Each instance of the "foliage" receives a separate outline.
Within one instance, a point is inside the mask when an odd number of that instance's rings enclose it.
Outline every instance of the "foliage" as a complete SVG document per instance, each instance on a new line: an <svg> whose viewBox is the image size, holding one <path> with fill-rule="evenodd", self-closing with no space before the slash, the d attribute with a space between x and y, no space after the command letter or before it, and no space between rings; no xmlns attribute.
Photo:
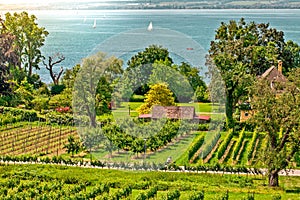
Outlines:
<svg viewBox="0 0 300 200"><path fill-rule="evenodd" d="M194 101L203 102L209 102L209 98L207 88L203 86L197 86L195 91L194 94L193 99Z"/></svg>
<svg viewBox="0 0 300 200"><path fill-rule="evenodd" d="M179 200L180 194L181 193L177 190L173 190L175 191L171 191L167 193L166 200Z"/></svg>
<svg viewBox="0 0 300 200"><path fill-rule="evenodd" d="M122 65L122 61L114 57L107 57L106 53L99 52L98 53L84 59L80 70L77 74L76 79L74 84L73 101L73 110L78 117L83 116L87 116L90 120L90 124L92 127L96 127L96 112L98 103L95 98L97 94L97 87L100 79L104 76L107 82L114 79L121 71L119 70Z"/></svg>
<svg viewBox="0 0 300 200"><path fill-rule="evenodd" d="M212 150L217 143L220 137L221 136L219 131L217 131L213 130L215 131L210 131L206 134L203 145L201 146L201 150L200 154L199 154L202 159L206 158L207 156Z"/></svg>
<svg viewBox="0 0 300 200"><path fill-rule="evenodd" d="M177 66L175 65L170 65L164 61L156 61L152 66L148 84L149 86L160 83L166 83L170 89L171 89L174 94L175 100L177 102L190 102L192 99L194 91L189 79L191 79L192 82L193 76L188 73L187 71L185 75L184 72L180 72ZM188 64L184 64L190 68L191 68Z"/></svg>
<svg viewBox="0 0 300 200"><path fill-rule="evenodd" d="M47 110L49 107L49 97L39 96L35 98L31 101L31 102L33 109L40 112L43 110Z"/></svg>
<svg viewBox="0 0 300 200"><path fill-rule="evenodd" d="M80 142L75 140L75 139L71 134L68 138L68 143L64 145L64 148L68 150L67 151L68 153L72 153L72 157L74 154L74 153L78 153L81 147L81 146Z"/></svg>
<svg viewBox="0 0 300 200"><path fill-rule="evenodd" d="M148 64L152 64L156 61L161 61L159 60L165 61L165 60L171 63L173 62L171 58L170 59L168 50L160 46L154 45L150 45L149 47L145 48L145 50L143 52L139 52L134 56L127 62L128 68L128 70L139 66Z"/></svg>
<svg viewBox="0 0 300 200"><path fill-rule="evenodd" d="M11 165L1 165L0 190L0 199L6 199L23 198L27 199L34 198L38 199L42 198L51 199L62 199L66 197L75 199L81 196L82 199L96 199L104 197L112 196L131 186L133 193L126 199L134 199L141 193L147 194L148 191L157 186L158 192L156 199L160 199L170 192L177 190L180 192L180 199L189 199L189 196L200 191L205 190L205 198L213 199L217 196L224 195L228 189L230 197L241 199L251 191L255 191L255 198L260 199L272 199L272 196L281 195L282 199L298 199L298 193L288 193L281 189L277 190L268 189L264 185L264 180L259 176L251 176L203 173L186 173L180 173L156 171L139 171L125 170L105 169L82 167L65 166L66 164L71 165L79 163L74 160L72 162L62 157L55 157L59 163L65 163L62 165L54 165L51 158L49 164L38 165L26 164L20 165L16 163ZM298 188L299 184L297 177L282 176L282 180L288 189ZM12 156L2 156L1 159L7 161L6 157L15 158ZM101 164L109 165L106 163L97 162L97 167L101 167ZM134 187L143 184L148 187L140 188ZM189 186L193 186L189 189L184 191L182 188L189 188ZM37 158L32 158L32 162L36 162ZM47 159L42 159L43 163ZM253 183L248 185L244 183ZM293 186L287 186L292 183ZM24 156L23 159L29 158ZM35 197L28 197L32 195Z"/></svg>
<svg viewBox="0 0 300 200"><path fill-rule="evenodd" d="M255 114L252 120L258 128L260 132L265 132L267 137L267 148L263 155L262 160L268 170L269 180L269 186L278 186L278 175L279 171L286 168L289 164L294 155L299 149L300 145L299 124L300 115L299 111L300 105L300 95L299 91L300 81L300 70L296 69L289 73L288 81L284 82L277 82L272 89L269 87L270 83L268 80L262 79L258 80L253 90L253 97L252 104Z"/></svg>
<svg viewBox="0 0 300 200"><path fill-rule="evenodd" d="M7 29L2 29L2 33L11 33L18 39L13 42L17 48L16 52L18 56L18 66L28 73L28 76L31 76L33 68L39 69L39 64L42 58L40 47L44 46L45 39L48 34L44 27L39 27L36 22L37 18L33 15L29 15L24 11L20 13L15 13L11 14L9 12L5 14L5 18L4 25Z"/></svg>
<svg viewBox="0 0 300 200"><path fill-rule="evenodd" d="M195 193L194 193L190 196L188 200L204 200L204 191L199 192Z"/></svg>
<svg viewBox="0 0 300 200"><path fill-rule="evenodd" d="M47 113L46 112L45 119L46 121L50 123L61 124L67 125L71 125L73 123L74 119L73 120L73 115L66 113L60 113L56 111L52 111Z"/></svg>
<svg viewBox="0 0 300 200"><path fill-rule="evenodd" d="M28 82L26 76L25 79L21 81L21 83L20 84L16 84L15 87L14 91L15 93L14 98L15 96L14 103L16 105L25 105L26 108L30 108L32 107L31 102L34 98L34 90L33 85Z"/></svg>
<svg viewBox="0 0 300 200"><path fill-rule="evenodd" d="M188 159L190 160L199 149L202 145L204 141L204 136L202 135L200 135L195 142L193 142L192 146L191 144L188 150Z"/></svg>
<svg viewBox="0 0 300 200"><path fill-rule="evenodd" d="M1 125L10 124L8 123L13 123L21 121L34 121L38 120L37 113L34 111L30 110L20 109L8 107L0 107L0 109L2 112L0 117Z"/></svg>
<svg viewBox="0 0 300 200"><path fill-rule="evenodd" d="M145 98L143 95L137 95L133 94L130 98L129 101L132 102L144 102Z"/></svg>
<svg viewBox="0 0 300 200"><path fill-rule="evenodd" d="M252 159L255 146L256 142L256 140L257 140L259 136L257 130L255 129L253 133L252 138L248 147L247 154L247 158L249 162L251 159Z"/></svg>
<svg viewBox="0 0 300 200"><path fill-rule="evenodd" d="M62 83L66 88L70 88L73 89L75 80L77 75L80 70L80 65L78 64L76 65L72 68L70 69L66 69L62 78Z"/></svg>
<svg viewBox="0 0 300 200"><path fill-rule="evenodd" d="M245 137L245 129L244 129L240 131L238 140L237 141L237 142L234 147L232 156L233 160L235 160L239 152Z"/></svg>
<svg viewBox="0 0 300 200"><path fill-rule="evenodd" d="M54 84L56 85L52 85L51 88L51 93L52 95L56 95L62 93L65 88L65 86L64 85Z"/></svg>
<svg viewBox="0 0 300 200"><path fill-rule="evenodd" d="M137 53L137 54L132 57L131 58L127 63L128 67L126 69L127 72L134 71L138 71L141 69L147 68L151 69L153 64L157 61L165 61L170 64L174 62L172 60L169 56L169 53L167 49L157 45L151 45L148 47L144 49L146 50ZM146 80L148 79L149 73L141 73L141 76L137 77L140 81L137 82L140 84L138 88L135 88L134 94L143 95L149 90L149 87ZM133 74L134 76L138 76L138 74Z"/></svg>
<svg viewBox="0 0 300 200"><path fill-rule="evenodd" d="M10 93L10 85L8 81L9 80L10 70L10 65L15 65L17 62L17 56L13 45L15 38L12 34L8 33L1 33L0 36L0 44L1 48L0 53L0 95L6 95ZM5 29L3 26L1 16L0 19L0 30Z"/></svg>
<svg viewBox="0 0 300 200"><path fill-rule="evenodd" d="M140 106L137 110L140 113L138 114L143 114L150 113L152 106L155 105L168 106L175 105L173 94L168 88L168 86L164 83L160 83L150 86L151 89L149 91L145 96L145 103Z"/></svg>
<svg viewBox="0 0 300 200"><path fill-rule="evenodd" d="M269 24L257 24L254 22L246 23L242 17L239 22L232 20L227 24L222 22L219 28L216 30L215 41L212 41L207 59L207 63L211 74L214 74L216 71L220 73L224 83L226 93L226 110L227 124L229 127L233 127L233 120L232 116L235 109L235 106L239 100L243 100L243 96L247 96L249 92L249 86L252 85L254 77L261 74L272 65L276 63L279 60L285 60L287 55L283 50L290 51L285 48L284 36L283 32L269 27ZM289 68L295 66L289 66L284 62L284 70L288 71ZM289 54L290 56L295 54Z"/></svg>
<svg viewBox="0 0 300 200"><path fill-rule="evenodd" d="M228 145L233 137L234 133L233 129L230 129L227 134L225 138L221 144L218 150L218 159L220 159L222 157L226 150Z"/></svg>

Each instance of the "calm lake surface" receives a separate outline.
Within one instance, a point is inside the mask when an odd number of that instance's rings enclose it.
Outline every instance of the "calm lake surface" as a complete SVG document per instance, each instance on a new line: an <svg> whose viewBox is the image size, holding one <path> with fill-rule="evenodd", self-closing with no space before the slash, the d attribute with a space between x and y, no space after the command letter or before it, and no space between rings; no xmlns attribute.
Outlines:
<svg viewBox="0 0 300 200"><path fill-rule="evenodd" d="M112 51L108 44L114 43L114 50L121 49L124 51L129 50L126 55L122 57L125 61L138 51L148 46L147 39L147 28L150 21L153 23L153 30L160 29L165 31L157 33L156 37L162 40L152 38L151 42L156 41L158 45L164 46L164 41L172 41L175 49L177 44L186 42L180 37L184 37L197 43L203 50L201 54L205 54L209 48L210 42L214 39L215 31L220 25L221 22L229 22L229 20L238 20L242 17L246 19L246 22L253 21L257 23L270 23L270 26L283 31L285 35L285 39L294 41L300 44L300 10L273 10L269 9L267 10L60 10L38 11L29 11L29 13L37 16L39 25L45 27L49 33L45 45L42 50L45 56L49 56L57 52L62 53L67 59L61 64L66 68L70 68L81 61L85 57L100 50L106 52ZM47 71L42 69L38 72L41 76L43 81L50 82ZM184 60L183 56L177 56L174 52L175 62L180 62ZM138 47L131 41L135 38L140 41ZM173 32L176 36L181 35L178 39L172 40ZM192 49L187 43L185 51ZM123 42L118 47L118 39ZM96 28L93 28L94 21L96 21ZM106 42L105 46L100 45ZM126 46L125 50L122 46ZM136 36L131 35L136 34Z"/></svg>

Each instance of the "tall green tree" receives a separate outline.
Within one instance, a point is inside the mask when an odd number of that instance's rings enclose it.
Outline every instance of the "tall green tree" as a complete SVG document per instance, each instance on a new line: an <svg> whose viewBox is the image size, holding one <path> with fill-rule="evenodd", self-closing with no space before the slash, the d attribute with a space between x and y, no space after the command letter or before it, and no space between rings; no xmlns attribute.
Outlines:
<svg viewBox="0 0 300 200"><path fill-rule="evenodd" d="M260 75L268 68L277 63L278 60L286 60L285 57L289 50L285 48L284 33L273 28L269 28L269 24L262 23L258 24L254 22L246 23L242 17L238 22L232 20L227 24L222 22L220 26L216 31L215 40L211 42L209 53L207 57L207 65L211 74L214 74L216 70L221 76L225 86L226 104L226 108L227 126L232 127L234 123L233 118L233 113L238 102L241 98L249 93L249 87L253 82L255 76ZM283 63L284 72L289 70L292 66L286 65L289 63Z"/></svg>
<svg viewBox="0 0 300 200"><path fill-rule="evenodd" d="M5 94L9 94L10 92L10 85L8 81L10 77L9 78L10 72L10 63L15 63L17 58L15 53L13 49L13 45L14 37L9 34L0 34L0 47L1 45L0 54L0 95Z"/></svg>
<svg viewBox="0 0 300 200"><path fill-rule="evenodd" d="M270 81L261 78L253 87L253 95L251 103L252 107L256 114L252 118L252 120L261 132L266 133L267 147L262 153L261 159L268 171L269 186L279 186L278 177L279 171L287 168L292 160L294 154L300 150L300 111L299 113L300 105L300 69L298 68L289 73L288 82L273 82L273 88L270 87Z"/></svg>
<svg viewBox="0 0 300 200"><path fill-rule="evenodd" d="M113 74L112 69L116 68L120 68L122 65L122 61L113 56L109 58L104 52L99 52L84 59L83 58L83 63L79 71L76 76L76 79L74 83L73 96L73 110L77 115L78 117L82 116L83 117L88 117L89 121L91 127L96 127L96 119L97 111L96 113L98 103L96 100L96 95L100 93L98 86L101 77L115 77L106 74ZM101 95L98 100L102 98Z"/></svg>
<svg viewBox="0 0 300 200"><path fill-rule="evenodd" d="M39 27L36 21L37 19L35 15L30 15L24 11L25 12L11 14L9 12L5 14L5 19L4 24L7 29L1 29L2 33L9 33L15 36L16 39L13 44L17 47L16 52L18 56L18 61L17 66L27 72L27 76L31 76L34 68L39 70L39 64L42 60L42 56L40 48L44 45L45 39L48 34L44 27Z"/></svg>
<svg viewBox="0 0 300 200"><path fill-rule="evenodd" d="M173 63L172 59L169 57L169 53L167 49L157 45L151 45L148 47L144 49L146 50L139 52L135 55L127 62L128 68L127 68L128 70L139 66L148 64L152 64L156 61L160 61L160 60L164 61L166 60L172 63Z"/></svg>
<svg viewBox="0 0 300 200"><path fill-rule="evenodd" d="M170 56L169 57L169 53L168 49L161 47L163 46L155 45L150 45L149 47L145 48L145 50L139 52L130 59L127 63L128 67L127 66L126 71L131 71L129 70L136 71L144 71L146 67L147 68L149 69L152 67L149 67L157 61L163 61L167 62L171 65L173 62ZM134 91L132 91L136 94L144 95L150 88L149 87L146 83L150 72L143 72L139 77L139 82L144 84L142 85Z"/></svg>

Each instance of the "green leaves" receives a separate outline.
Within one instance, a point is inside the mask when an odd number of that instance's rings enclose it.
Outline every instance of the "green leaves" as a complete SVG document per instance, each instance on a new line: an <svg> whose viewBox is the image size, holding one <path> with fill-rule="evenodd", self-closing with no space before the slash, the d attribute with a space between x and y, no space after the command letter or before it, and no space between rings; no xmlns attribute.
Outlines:
<svg viewBox="0 0 300 200"><path fill-rule="evenodd" d="M30 15L25 11L21 13L13 13L15 14L7 13L5 14L5 18L4 24L5 28L0 31L3 33L9 33L15 36L16 40L15 39L14 43L16 47L16 52L18 56L18 61L17 65L25 71L31 76L33 68L39 69L39 63L42 57L41 53L40 48L44 45L45 39L49 33L45 29L44 27L39 27L36 22L37 18L33 15Z"/></svg>

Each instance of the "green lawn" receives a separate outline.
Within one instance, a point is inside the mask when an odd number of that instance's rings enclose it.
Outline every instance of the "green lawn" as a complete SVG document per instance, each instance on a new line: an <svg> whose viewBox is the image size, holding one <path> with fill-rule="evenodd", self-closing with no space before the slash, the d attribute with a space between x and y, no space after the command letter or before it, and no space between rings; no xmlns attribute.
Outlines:
<svg viewBox="0 0 300 200"><path fill-rule="evenodd" d="M221 114L219 113L222 113L222 108L216 104L208 103L179 103L176 105L181 106L193 106L195 107L195 111L197 114L206 115L212 115L216 116ZM137 117L138 115L137 111L136 110L138 107L142 105L142 102L122 102L120 107L112 111L113 114L115 118L117 118L128 117L130 112L130 116L133 117Z"/></svg>

